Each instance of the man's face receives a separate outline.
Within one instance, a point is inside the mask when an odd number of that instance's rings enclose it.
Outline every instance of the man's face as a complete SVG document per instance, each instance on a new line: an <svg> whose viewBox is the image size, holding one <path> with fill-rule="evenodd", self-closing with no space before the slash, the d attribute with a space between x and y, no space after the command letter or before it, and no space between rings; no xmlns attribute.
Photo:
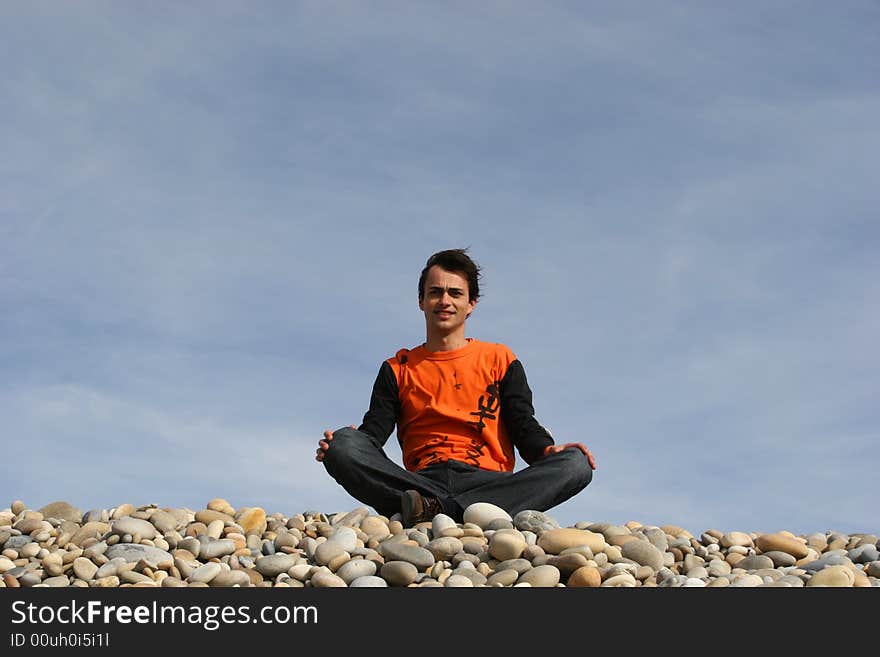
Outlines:
<svg viewBox="0 0 880 657"><path fill-rule="evenodd" d="M427 273L422 298L419 302L419 307L425 314L428 330L432 328L444 334L451 333L463 325L467 317L476 305L476 301L470 301L467 279L461 274L447 271L436 265L430 268Z"/></svg>

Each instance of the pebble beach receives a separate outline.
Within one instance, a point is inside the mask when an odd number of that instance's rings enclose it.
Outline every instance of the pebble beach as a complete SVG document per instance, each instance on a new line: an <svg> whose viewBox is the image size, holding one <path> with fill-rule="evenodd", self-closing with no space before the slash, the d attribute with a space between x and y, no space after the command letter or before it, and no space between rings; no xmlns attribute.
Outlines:
<svg viewBox="0 0 880 657"><path fill-rule="evenodd" d="M83 511L62 500L34 510L18 499L0 512L0 587L681 587L880 587L880 540L876 534L823 531L801 536L784 530L772 533L707 529L698 536L672 524L656 526L633 521L621 525L587 520L562 528L550 512L522 511L513 517L494 505L477 502L466 509L462 523L442 514L413 527L403 527L399 516L381 517L366 507L332 513L309 510L289 515L256 507L235 508L224 498L214 498L201 509L124 505Z"/></svg>

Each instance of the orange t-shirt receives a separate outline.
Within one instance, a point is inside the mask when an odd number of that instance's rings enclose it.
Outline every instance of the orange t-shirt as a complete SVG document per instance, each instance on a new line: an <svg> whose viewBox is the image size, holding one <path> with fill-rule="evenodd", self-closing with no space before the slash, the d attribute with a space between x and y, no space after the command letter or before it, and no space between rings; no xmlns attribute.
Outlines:
<svg viewBox="0 0 880 657"><path fill-rule="evenodd" d="M514 451L504 423L500 421L500 383L516 356L504 345L468 338L468 344L457 350L441 352L429 352L422 346L409 350L403 349L387 361L397 377L400 406L397 429L405 467L413 471L450 459L468 463L483 469L499 471L512 471L515 463Z"/></svg>

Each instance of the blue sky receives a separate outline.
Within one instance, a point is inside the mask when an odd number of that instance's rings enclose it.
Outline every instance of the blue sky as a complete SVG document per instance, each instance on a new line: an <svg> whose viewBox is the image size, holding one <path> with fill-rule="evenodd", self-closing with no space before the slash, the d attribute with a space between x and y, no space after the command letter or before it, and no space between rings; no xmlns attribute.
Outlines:
<svg viewBox="0 0 880 657"><path fill-rule="evenodd" d="M129 503L201 508L213 497L284 513L359 507L312 458L322 430L360 422L381 360L424 339L424 320L417 307L417 276L431 252L466 246L484 269L483 292L467 335L507 344L525 364L539 420L562 442L583 440L595 453L599 468L586 491L549 512L563 524L585 521L682 525L692 531L880 532L876 506L880 307L880 8L873 2L618 3L614 2L362 3L45 3L0 4L0 414L4 424L0 507L20 498L34 509L61 498L85 510ZM388 454L400 459L393 435Z"/></svg>

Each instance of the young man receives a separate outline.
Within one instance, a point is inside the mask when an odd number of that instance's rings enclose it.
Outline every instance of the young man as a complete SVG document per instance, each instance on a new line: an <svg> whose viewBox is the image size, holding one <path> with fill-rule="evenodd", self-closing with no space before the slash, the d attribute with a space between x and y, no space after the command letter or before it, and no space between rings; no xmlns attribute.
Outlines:
<svg viewBox="0 0 880 657"><path fill-rule="evenodd" d="M480 269L462 248L437 252L428 259L419 279L419 306L425 317L427 341L412 350L402 349L383 363L374 384L370 404L360 427L351 426L334 431L326 430L317 450L316 458L349 494L387 516L400 512L404 526L410 527L443 512L461 523L464 509L474 502L489 502L506 510L512 516L524 509L544 511L574 496L590 483L595 465L593 456L583 443L554 444L552 436L535 420L531 394L522 365L506 346L465 337L465 324L478 302ZM382 448L396 424L405 470L389 459ZM514 473L514 447L529 466Z"/></svg>

